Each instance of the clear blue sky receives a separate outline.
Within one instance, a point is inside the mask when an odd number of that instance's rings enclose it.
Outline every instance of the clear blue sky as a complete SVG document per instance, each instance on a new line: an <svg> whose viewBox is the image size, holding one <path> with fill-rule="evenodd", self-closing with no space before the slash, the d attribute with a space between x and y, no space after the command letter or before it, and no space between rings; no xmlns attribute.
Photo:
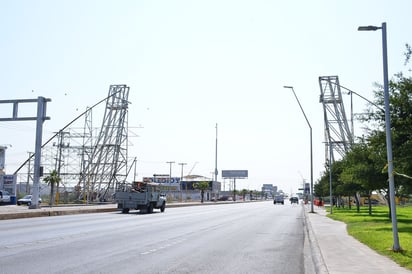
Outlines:
<svg viewBox="0 0 412 274"><path fill-rule="evenodd" d="M52 119L44 123L44 141L87 108L106 96L110 84L125 84L130 86L130 105L129 124L139 136L131 139L129 156L138 158L138 177L170 172L167 161L186 162L185 174L197 163L192 173L210 177L214 169L215 147L215 124L218 123L218 169L245 169L249 170L249 178L238 182L238 188L258 189L265 183L277 185L286 192L297 190L304 178L310 180L309 129L293 95L284 85L293 85L313 129L314 170L315 182L324 168L324 126L322 106L319 102L318 76L338 75L341 84L373 100L374 82L382 83L381 32L357 32L357 26L388 24L388 54L390 75L403 70L405 43L412 43L410 36L412 2L406 0L340 1L212 1L101 1L48 1L0 0L0 7L0 81L1 85L0 100L45 97L53 99L46 112ZM34 148L34 122L1 122L0 145L13 144L7 151L6 172L12 173ZM362 112L366 104L360 99L355 99L355 112ZM181 167L174 164L171 175L180 176ZM10 110L0 106L0 115L9 115ZM96 127L101 123L96 113L94 120Z"/></svg>

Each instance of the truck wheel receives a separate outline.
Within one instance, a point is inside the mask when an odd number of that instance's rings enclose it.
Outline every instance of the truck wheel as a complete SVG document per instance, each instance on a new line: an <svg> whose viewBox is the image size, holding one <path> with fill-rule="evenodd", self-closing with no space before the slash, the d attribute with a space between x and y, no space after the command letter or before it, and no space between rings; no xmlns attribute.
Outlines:
<svg viewBox="0 0 412 274"><path fill-rule="evenodd" d="M153 205L151 202L148 207L148 212L149 214L153 213Z"/></svg>
<svg viewBox="0 0 412 274"><path fill-rule="evenodd" d="M123 208L122 211L122 213L129 213L129 208Z"/></svg>
<svg viewBox="0 0 412 274"><path fill-rule="evenodd" d="M160 209L162 213L163 212L165 211L165 203L163 203Z"/></svg>

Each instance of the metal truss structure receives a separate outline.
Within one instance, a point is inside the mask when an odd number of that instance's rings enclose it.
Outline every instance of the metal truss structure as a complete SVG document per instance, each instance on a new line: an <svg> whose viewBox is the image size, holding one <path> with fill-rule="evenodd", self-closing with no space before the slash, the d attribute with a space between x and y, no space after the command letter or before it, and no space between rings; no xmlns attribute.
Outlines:
<svg viewBox="0 0 412 274"><path fill-rule="evenodd" d="M77 185L82 180L86 163L90 159L93 146L93 136L96 136L100 128L91 128L91 121L89 118L93 112L89 108L85 115L86 119L84 128L68 128L67 130L58 132L51 145L44 147L42 151L43 167L46 177L49 172L53 170L58 171L59 176L62 180L61 182L63 187Z"/></svg>
<svg viewBox="0 0 412 274"><path fill-rule="evenodd" d="M342 158L350 148L354 141L353 132L350 130L342 98L341 88L339 81L338 76L320 76L319 78L320 92L321 90L320 99L320 103L322 103L324 112L324 123L325 145L325 159L327 164L331 159L332 163L335 159L335 153L336 151Z"/></svg>
<svg viewBox="0 0 412 274"><path fill-rule="evenodd" d="M100 102L106 103L102 124L100 128L93 127L92 108L88 108L84 113L84 126L67 128L58 132L50 143L42 148L42 165L45 177L53 170L57 171L61 179L61 187L70 191L75 190L80 197L87 198L87 202L108 200L108 195L116 186L120 182L124 182L127 176L128 134L128 102L129 87L125 85L111 85L106 99ZM25 167L18 175L18 182L20 182L20 191L30 193L29 185L32 178L33 167L32 169L31 153Z"/></svg>
<svg viewBox="0 0 412 274"><path fill-rule="evenodd" d="M127 176L128 128L128 107L129 103L128 99L129 89L126 85L111 85L106 102L105 112L102 125L91 153L85 157L85 161L82 172L83 177L88 199L106 200L108 192L116 187L118 183L124 182Z"/></svg>

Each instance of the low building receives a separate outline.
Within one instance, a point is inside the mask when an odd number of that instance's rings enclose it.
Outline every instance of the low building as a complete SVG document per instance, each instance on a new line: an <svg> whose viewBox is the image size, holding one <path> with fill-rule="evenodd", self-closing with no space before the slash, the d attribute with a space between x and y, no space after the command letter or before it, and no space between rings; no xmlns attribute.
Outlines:
<svg viewBox="0 0 412 274"><path fill-rule="evenodd" d="M272 185L274 184L263 184L262 189L262 196L268 198L273 198L275 194L276 195L278 188L279 187Z"/></svg>

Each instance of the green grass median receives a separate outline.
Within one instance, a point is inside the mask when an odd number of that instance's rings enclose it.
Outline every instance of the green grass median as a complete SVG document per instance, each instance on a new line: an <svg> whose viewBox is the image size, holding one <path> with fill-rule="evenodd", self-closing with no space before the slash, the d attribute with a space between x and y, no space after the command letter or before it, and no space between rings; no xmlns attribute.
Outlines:
<svg viewBox="0 0 412 274"><path fill-rule="evenodd" d="M402 251L400 252L394 252L390 249L393 245L392 223L389 217L389 208L385 206L374 206L372 209L372 215L369 215L368 207L361 207L359 214L354 206L352 209L344 208L333 208L333 214L328 214L327 216L335 220L341 221L347 224L348 233L361 242L365 244L379 253L390 258L402 266L411 270L412 270L412 207L397 207L397 220L399 240Z"/></svg>

